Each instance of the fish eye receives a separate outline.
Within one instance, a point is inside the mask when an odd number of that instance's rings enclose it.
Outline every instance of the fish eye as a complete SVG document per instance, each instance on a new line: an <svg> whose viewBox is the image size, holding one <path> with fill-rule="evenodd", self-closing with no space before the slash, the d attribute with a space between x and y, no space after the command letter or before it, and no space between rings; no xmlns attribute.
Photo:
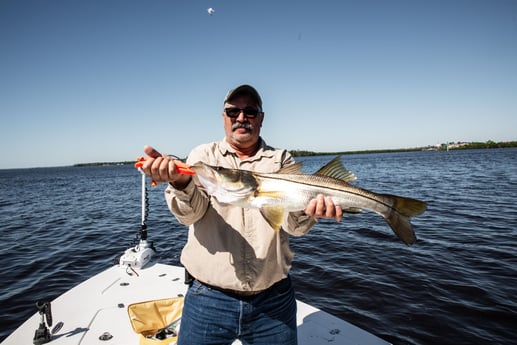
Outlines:
<svg viewBox="0 0 517 345"><path fill-rule="evenodd" d="M226 174L225 173L227 180L234 182L240 180L241 174L238 172L232 169L227 169Z"/></svg>

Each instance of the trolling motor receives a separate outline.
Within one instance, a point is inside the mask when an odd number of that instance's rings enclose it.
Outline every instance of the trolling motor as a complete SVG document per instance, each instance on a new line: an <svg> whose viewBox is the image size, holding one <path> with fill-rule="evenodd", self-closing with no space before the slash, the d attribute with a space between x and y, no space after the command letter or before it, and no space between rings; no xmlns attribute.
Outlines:
<svg viewBox="0 0 517 345"><path fill-rule="evenodd" d="M50 331L48 327L52 327L52 321L51 306L50 302L40 302L36 302L36 306L40 315L40 321L38 329L35 332L33 343L34 345L38 345L48 343L51 339L51 335Z"/></svg>
<svg viewBox="0 0 517 345"><path fill-rule="evenodd" d="M150 261L155 251L154 244L147 241L147 215L149 207L148 192L147 193L146 179L145 175L139 167L139 170L142 175L142 217L141 228L139 234L139 241L137 245L126 250L119 260L119 266L127 268L142 268Z"/></svg>

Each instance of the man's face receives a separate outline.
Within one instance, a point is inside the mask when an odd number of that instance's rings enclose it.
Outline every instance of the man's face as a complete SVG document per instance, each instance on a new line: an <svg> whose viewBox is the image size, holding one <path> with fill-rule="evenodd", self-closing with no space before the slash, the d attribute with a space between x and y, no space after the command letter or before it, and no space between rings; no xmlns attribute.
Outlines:
<svg viewBox="0 0 517 345"><path fill-rule="evenodd" d="M226 138L227 142L236 148L241 149L252 147L254 145L258 142L263 119L263 113L259 112L255 118L246 117L244 112L240 112L236 118L229 118L223 110L223 118ZM242 96L237 96L230 101L224 104L224 109L233 108L243 109L250 107L258 109L257 105L253 102L252 98L246 95L240 95Z"/></svg>

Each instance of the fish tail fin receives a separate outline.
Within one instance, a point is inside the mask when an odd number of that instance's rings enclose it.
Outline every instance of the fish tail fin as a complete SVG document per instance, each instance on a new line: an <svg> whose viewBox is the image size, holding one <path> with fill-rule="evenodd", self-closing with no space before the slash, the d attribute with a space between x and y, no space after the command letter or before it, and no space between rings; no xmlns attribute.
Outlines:
<svg viewBox="0 0 517 345"><path fill-rule="evenodd" d="M419 200L396 196L390 196L393 200L393 205L390 213L384 216L384 217L394 232L405 244L410 245L416 241L416 237L410 221L410 217L418 215L424 212L426 208L426 203Z"/></svg>

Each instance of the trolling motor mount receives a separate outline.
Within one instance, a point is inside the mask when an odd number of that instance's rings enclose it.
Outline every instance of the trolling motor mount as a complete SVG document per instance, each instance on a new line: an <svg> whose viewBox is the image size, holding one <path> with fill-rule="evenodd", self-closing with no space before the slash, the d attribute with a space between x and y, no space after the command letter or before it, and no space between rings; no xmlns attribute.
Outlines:
<svg viewBox="0 0 517 345"><path fill-rule="evenodd" d="M141 228L138 236L140 240L136 246L127 249L121 257L119 261L119 266L126 268L132 267L142 269L151 259L156 250L152 241L147 241L147 216L149 208L149 203L148 194L145 175L140 167L139 169L142 175L142 185L141 189L142 193L142 215Z"/></svg>
<svg viewBox="0 0 517 345"><path fill-rule="evenodd" d="M41 302L36 302L36 306L40 315L40 321L39 326L36 330L34 335L33 344L36 345L44 344L50 342L51 338L51 334L49 329L52 325L52 321L51 306L50 302Z"/></svg>

